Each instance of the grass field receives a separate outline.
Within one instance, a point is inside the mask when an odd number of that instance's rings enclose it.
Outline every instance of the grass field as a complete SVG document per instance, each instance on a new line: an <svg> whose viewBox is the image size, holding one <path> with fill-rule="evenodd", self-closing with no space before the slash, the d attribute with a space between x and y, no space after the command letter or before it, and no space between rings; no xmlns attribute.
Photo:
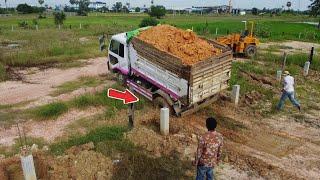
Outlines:
<svg viewBox="0 0 320 180"><path fill-rule="evenodd" d="M99 14L93 13L87 17L69 16L60 30L53 24L53 17L49 16L45 19L38 20L39 30L37 31L33 22L37 15L17 15L10 17L0 17L0 81L6 78L4 66L17 67L26 67L42 65L52 65L52 63L60 63L69 62L77 59L104 56L106 52L100 52L98 47L98 36L104 33L109 37L113 34L137 28L140 22L147 15L135 14ZM171 24L184 29L192 29L199 34L208 38L213 38L220 35L224 35L230 32L241 32L244 27L243 20L252 20L256 22L256 34L264 41L301 40L301 41L320 42L320 32L314 26L297 22L317 20L306 16L261 17L255 16L211 16L181 15L175 16L169 15L161 19L161 23ZM20 21L28 21L28 26L24 28L17 26Z"/></svg>

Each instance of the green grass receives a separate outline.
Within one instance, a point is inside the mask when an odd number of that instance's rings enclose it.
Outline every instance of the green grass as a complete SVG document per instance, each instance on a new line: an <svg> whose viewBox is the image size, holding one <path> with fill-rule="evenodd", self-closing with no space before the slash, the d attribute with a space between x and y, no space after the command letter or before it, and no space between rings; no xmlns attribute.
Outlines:
<svg viewBox="0 0 320 180"><path fill-rule="evenodd" d="M53 103L42 106L35 108L32 112L32 114L34 114L36 118L43 119L57 118L59 116L68 111L68 107L65 103L61 102L55 102L57 103Z"/></svg>
<svg viewBox="0 0 320 180"><path fill-rule="evenodd" d="M6 76L6 71L3 65L0 63L0 82L6 80L7 74Z"/></svg>
<svg viewBox="0 0 320 180"><path fill-rule="evenodd" d="M71 92L82 87L94 87L99 85L103 83L103 80L100 78L99 77L85 76L86 77L81 77L77 80L76 81L72 81L66 82L61 85L57 86L55 91L51 94L53 96L57 96L61 94L65 94L66 93Z"/></svg>
<svg viewBox="0 0 320 180"><path fill-rule="evenodd" d="M305 63L305 62L309 60L309 55L307 54L289 54L287 57L286 63L286 67L291 69L291 71L293 67L290 65L295 65L297 66L304 67ZM283 59L283 56L277 55L270 52L266 52L268 53L263 53L258 55L258 58L259 60L271 62L280 67L282 63ZM311 69L315 70L320 71L320 57L318 56L314 56L312 64L310 66Z"/></svg>
<svg viewBox="0 0 320 180"><path fill-rule="evenodd" d="M148 15L144 14L122 14L108 13L104 14L100 13L92 13L88 17L72 16L68 16L60 31L54 24L53 17L49 15L46 19L39 19L39 31L36 31L31 21L37 16L36 14L26 15L15 15L11 17L4 17L0 19L0 63L10 66L27 67L43 65L50 65L54 63L63 64L70 64L62 67L66 68L69 66L79 65L73 61L77 59L105 56L105 52L100 52L97 37L104 33L108 35L106 39L110 39L111 35L137 28L141 20ZM241 32L244 28L243 20L252 20L257 23L256 32L261 41L268 41L299 40L303 41L320 42L320 34L318 30L311 25L294 22L309 21L315 21L316 19L305 16L287 16L273 17L247 16L226 16L208 15L204 16L194 15L185 15L177 16L167 15L165 18L161 19L161 23L171 24L184 29L192 29L197 33L208 38L212 38L234 32ZM23 29L18 27L18 22L25 20L29 23L29 27ZM19 44L20 48L11 49L6 47L2 48L1 45L5 46L12 43ZM4 74L0 68L0 80L3 80ZM14 30L10 31L12 26L14 26ZM215 34L218 27L218 35ZM81 22L82 29L79 28Z"/></svg>
<svg viewBox="0 0 320 180"><path fill-rule="evenodd" d="M117 141L122 139L123 135L123 133L127 131L127 128L123 127L114 126L112 127L103 127L95 129L91 131L87 134L83 136L77 137L73 137L66 141L59 142L54 144L50 145L50 149L52 153L57 155L62 154L69 148L73 146L75 146L92 142L96 144L103 141L109 140L113 140Z"/></svg>

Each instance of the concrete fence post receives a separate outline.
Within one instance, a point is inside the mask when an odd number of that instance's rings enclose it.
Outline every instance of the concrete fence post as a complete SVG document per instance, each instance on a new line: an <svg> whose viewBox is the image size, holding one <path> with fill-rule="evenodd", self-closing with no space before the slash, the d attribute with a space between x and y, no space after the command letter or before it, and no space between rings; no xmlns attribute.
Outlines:
<svg viewBox="0 0 320 180"><path fill-rule="evenodd" d="M310 64L310 63L311 62L307 61L304 66L304 76L307 76L309 72Z"/></svg>
<svg viewBox="0 0 320 180"><path fill-rule="evenodd" d="M14 31L14 26L12 25L11 31Z"/></svg>
<svg viewBox="0 0 320 180"><path fill-rule="evenodd" d="M236 106L237 104L238 106L239 101L240 91L240 85L234 85L232 89L232 99Z"/></svg>
<svg viewBox="0 0 320 180"><path fill-rule="evenodd" d="M218 28L216 28L216 35L218 35Z"/></svg>
<svg viewBox="0 0 320 180"><path fill-rule="evenodd" d="M160 131L162 135L168 135L169 133L169 108L161 108L160 115Z"/></svg>
<svg viewBox="0 0 320 180"><path fill-rule="evenodd" d="M80 29L82 29L82 24L80 22Z"/></svg>
<svg viewBox="0 0 320 180"><path fill-rule="evenodd" d="M38 32L39 28L38 25L36 25L36 29Z"/></svg>
<svg viewBox="0 0 320 180"><path fill-rule="evenodd" d="M277 81L281 81L282 74L282 70L278 70L277 73L276 77Z"/></svg>
<svg viewBox="0 0 320 180"><path fill-rule="evenodd" d="M59 23L58 27L60 31L61 28L61 25Z"/></svg>
<svg viewBox="0 0 320 180"><path fill-rule="evenodd" d="M21 163L24 176L25 180L37 180L36 175L34 164L33 157L31 154L26 156L21 156Z"/></svg>

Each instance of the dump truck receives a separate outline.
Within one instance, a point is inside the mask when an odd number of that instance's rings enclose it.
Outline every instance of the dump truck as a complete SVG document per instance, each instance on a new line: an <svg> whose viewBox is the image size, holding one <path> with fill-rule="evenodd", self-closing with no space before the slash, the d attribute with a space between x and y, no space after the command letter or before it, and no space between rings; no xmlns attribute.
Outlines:
<svg viewBox="0 0 320 180"><path fill-rule="evenodd" d="M231 74L232 50L226 46L211 40L206 40L213 46L221 50L220 54L201 61L192 65L187 65L182 63L181 59L169 53L160 50L156 48L151 44L145 42L136 37L132 37L129 32L112 35L108 49L108 59L107 61L109 70L117 74L118 80L122 82L136 92L142 95L154 103L155 106L164 107L168 107L173 115L183 116L196 111L202 107L207 105L215 101L221 91L227 89Z"/></svg>

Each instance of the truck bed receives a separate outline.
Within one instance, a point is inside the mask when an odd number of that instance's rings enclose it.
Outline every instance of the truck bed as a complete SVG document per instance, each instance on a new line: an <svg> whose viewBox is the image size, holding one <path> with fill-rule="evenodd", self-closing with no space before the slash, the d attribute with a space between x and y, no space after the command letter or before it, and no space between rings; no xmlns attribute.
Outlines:
<svg viewBox="0 0 320 180"><path fill-rule="evenodd" d="M171 72L177 76L188 81L189 88L188 89L188 95L179 99L182 103L191 106L200 103L213 96L225 89L228 88L228 82L230 78L231 73L232 53L231 49L214 41L209 41L209 43L216 47L221 49L222 53L216 56L212 56L206 60L204 60L192 65L186 65L182 63L181 59L170 54L159 50L153 46L137 38L133 38L132 43L138 55L149 61L154 64Z"/></svg>

